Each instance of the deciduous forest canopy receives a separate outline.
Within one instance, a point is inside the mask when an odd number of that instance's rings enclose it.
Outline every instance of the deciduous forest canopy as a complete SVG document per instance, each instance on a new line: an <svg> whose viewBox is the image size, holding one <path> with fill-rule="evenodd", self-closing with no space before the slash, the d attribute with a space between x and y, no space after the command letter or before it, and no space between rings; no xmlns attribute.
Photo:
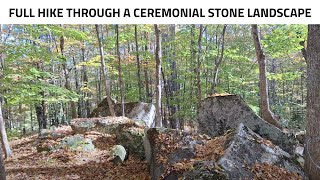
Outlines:
<svg viewBox="0 0 320 180"><path fill-rule="evenodd" d="M4 117L9 133L19 131L29 132L37 129L36 122L36 106L44 103L46 116L49 126L67 122L72 118L71 108L75 108L75 117L87 117L90 113L105 96L105 89L103 73L101 69L99 46L95 27L90 25L1 25L1 84L0 91L3 98ZM250 25L204 25L200 36L199 25L160 25L162 65L161 69L162 103L163 118L169 122L171 118L192 121L196 115L198 100L197 93L200 86L201 99L214 93L222 93L239 94L255 111L259 113L259 69L252 38ZM281 122L285 127L303 130L305 126L304 119L306 100L306 62L303 55L307 32L307 25L260 25L259 30L262 45L266 55L267 67L268 90L270 98L270 106L273 112L281 117ZM119 47L119 57L116 49L117 43L116 25L99 25L98 29L104 52L104 60L110 82L111 97L119 102L121 98L118 67L121 63L124 98L126 102L136 101L155 102L156 77L155 72L155 42L154 29L152 25L119 25L118 35Z"/></svg>
<svg viewBox="0 0 320 180"><path fill-rule="evenodd" d="M126 102L142 102L154 104L156 117L153 126L177 129L193 129L198 127L197 114L202 106L201 102L207 97L219 94L235 94L240 96L254 112L273 125L291 132L297 132L306 130L307 96L307 63L312 56L307 54L307 45L308 25L161 25L17 25L1 24L0 29L0 100L5 128L9 139L35 133L41 134L42 130L70 124L72 119L92 117L94 109L98 107L106 108L110 115L130 115ZM100 106L101 101L108 105Z"/></svg>

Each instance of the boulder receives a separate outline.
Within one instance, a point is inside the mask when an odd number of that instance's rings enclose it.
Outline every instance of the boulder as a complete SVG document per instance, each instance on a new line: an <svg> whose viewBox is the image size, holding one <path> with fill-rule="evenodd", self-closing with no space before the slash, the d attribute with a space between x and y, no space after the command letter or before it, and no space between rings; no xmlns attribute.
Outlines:
<svg viewBox="0 0 320 180"><path fill-rule="evenodd" d="M155 114L155 110L156 110L154 105L150 103L146 103L140 102L136 104L127 116L129 118L136 121L140 121L144 122L147 127L152 127L154 126Z"/></svg>
<svg viewBox="0 0 320 180"><path fill-rule="evenodd" d="M77 119L73 119L70 124L72 129L75 134L82 134L86 132L90 131L94 128L95 128L97 123L97 119L95 118L79 118Z"/></svg>
<svg viewBox="0 0 320 180"><path fill-rule="evenodd" d="M38 136L38 139L51 139L56 140L60 138L62 138L71 134L72 132L72 128L71 130L70 126L62 126L58 127L54 127L53 129L41 129L41 130Z"/></svg>
<svg viewBox="0 0 320 180"><path fill-rule="evenodd" d="M125 161L127 154L126 150L125 149L122 145L116 145L112 147L110 151L111 152L112 160L115 165L120 165Z"/></svg>
<svg viewBox="0 0 320 180"><path fill-rule="evenodd" d="M146 131L145 147L147 160L150 167L150 172L152 179L243 179L254 179L259 177L260 170L265 171L272 174L275 179L280 177L284 174L289 177L296 178L303 178L305 177L299 165L295 164L294 158L291 155L272 143L272 142L263 138L251 130L247 127L240 123L237 129L228 130L224 135L211 138L208 136L185 131L159 128L152 128Z"/></svg>
<svg viewBox="0 0 320 180"><path fill-rule="evenodd" d="M70 150L79 151L83 151L90 152L95 150L95 148L93 144L91 139L86 138L82 135L78 134L76 135L64 138L56 148L65 148Z"/></svg>
<svg viewBox="0 0 320 180"><path fill-rule="evenodd" d="M199 156L203 155L202 148L210 137L203 135L199 135L192 132L161 128L152 128L146 131L146 137L144 141L144 144L146 152L146 158L148 163L150 167L150 172L152 179L160 179L158 178L167 179L177 179L174 177L182 177L183 172L190 171L192 167L193 162L189 162L189 160L195 159L198 152ZM209 159L213 158L218 157L218 155L210 154L212 155Z"/></svg>
<svg viewBox="0 0 320 180"><path fill-rule="evenodd" d="M143 141L145 135L144 128L138 126L134 124L122 124L118 126L116 130L116 136L117 142L125 147L129 152L137 157L142 160L145 159L145 153Z"/></svg>
<svg viewBox="0 0 320 180"><path fill-rule="evenodd" d="M199 128L198 126L199 133L207 134L210 136L219 136L225 133L229 129L236 128L241 123L248 127L256 133L265 138L271 141L279 147L293 155L296 143L297 144L296 140L293 135L285 133L281 130L265 121L258 116L254 112L245 102L240 96L236 95L223 95L221 96L213 96L209 97L202 101L199 109L198 118Z"/></svg>
<svg viewBox="0 0 320 180"><path fill-rule="evenodd" d="M264 139L247 127L240 123L233 138L231 140L226 146L225 152L223 156L218 160L218 164L228 173L230 179L254 179L255 175L253 172L253 168L258 165L262 166L266 164L271 167L275 166L286 170L292 174L292 176L300 177L305 177L303 172L299 165L295 164L294 159L291 155L283 150L278 146L274 145L271 141Z"/></svg>
<svg viewBox="0 0 320 180"><path fill-rule="evenodd" d="M136 122L126 117L122 117L123 116L119 117L108 117L96 118L97 120L96 126L95 130L99 132L110 134L112 134L116 133L116 129L121 125L125 125L130 126L136 125Z"/></svg>
<svg viewBox="0 0 320 180"><path fill-rule="evenodd" d="M108 116L110 117L92 118L83 118L73 119L71 122L71 127L74 133L77 134L83 134L89 131L95 130L96 131L103 133L112 134L110 133L115 133L116 128L121 124L135 124L136 122L132 120L125 117L114 117Z"/></svg>
<svg viewBox="0 0 320 180"><path fill-rule="evenodd" d="M38 152L47 151L54 151L58 149L66 149L74 151L83 151L90 152L94 150L95 150L95 148L93 144L91 139L86 138L82 135L78 134L77 135L65 137L59 141L50 139L38 139L36 143L36 148Z"/></svg>
<svg viewBox="0 0 320 180"><path fill-rule="evenodd" d="M123 105L125 106L125 116L133 120L142 122L148 127L153 127L154 122L155 118L155 107L152 103L136 102L127 102ZM100 103L99 103L98 107L94 109L90 115L91 118L98 117L106 117L111 115L109 111L107 100L106 98ZM116 116L122 116L121 103L114 103L114 108Z"/></svg>

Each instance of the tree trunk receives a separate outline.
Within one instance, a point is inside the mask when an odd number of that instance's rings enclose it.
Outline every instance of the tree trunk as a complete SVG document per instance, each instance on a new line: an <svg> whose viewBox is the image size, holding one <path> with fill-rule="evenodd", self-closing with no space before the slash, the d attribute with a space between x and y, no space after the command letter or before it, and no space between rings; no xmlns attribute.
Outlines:
<svg viewBox="0 0 320 180"><path fill-rule="evenodd" d="M156 67L156 124L155 122L156 127L162 127L162 123L161 106L161 70L160 47L160 42L158 25L156 24L154 25L155 31L156 47L155 51Z"/></svg>
<svg viewBox="0 0 320 180"><path fill-rule="evenodd" d="M104 77L105 83L106 92L106 96L108 104L109 109L111 116L115 116L114 107L114 106L111 99L110 85L109 80L107 76L107 71L105 66L104 55L103 45L102 44L99 33L99 27L97 24L95 25L97 37L99 46L100 56L102 72Z"/></svg>
<svg viewBox="0 0 320 180"><path fill-rule="evenodd" d="M117 54L118 62L118 70L119 76L120 90L121 104L122 116L125 116L125 112L124 99L124 88L122 76L121 59L120 55L119 44L119 28L118 24L115 25L116 41Z"/></svg>
<svg viewBox="0 0 320 180"><path fill-rule="evenodd" d="M67 67L66 63L66 59L64 59L65 62L63 63L63 67L65 79L65 87L66 89L71 91L72 90L71 87L69 79L69 73L70 73L67 68L66 65ZM78 117L77 113L76 106L75 102L71 101L70 103L71 109L71 114L73 119L77 118ZM64 58L64 38L63 34L60 38L60 47L62 58Z"/></svg>
<svg viewBox="0 0 320 180"><path fill-rule="evenodd" d="M6 174L5 170L4 163L2 155L2 153L0 150L0 180L6 180Z"/></svg>
<svg viewBox="0 0 320 180"><path fill-rule="evenodd" d="M271 111L269 106L268 91L268 87L266 73L267 73L265 56L261 46L260 39L258 34L258 30L257 25L252 25L252 34L257 58L259 65L259 83L260 103L260 107L261 115L262 119L263 119L273 125L281 129L281 126L274 114Z"/></svg>
<svg viewBox="0 0 320 180"><path fill-rule="evenodd" d="M306 137L305 160L305 171L311 180L319 179L320 175L320 113L320 53L320 25L310 25L308 26L307 55L307 117L306 115L307 120Z"/></svg>
<svg viewBox="0 0 320 180"><path fill-rule="evenodd" d="M201 89L201 70L200 72L201 66L202 49L202 40L203 26L201 23L199 29L198 45L198 49L197 66L197 71L196 69L197 75L197 98L198 100L197 105L199 106L197 106L199 109L200 105L202 96Z"/></svg>
<svg viewBox="0 0 320 180"><path fill-rule="evenodd" d="M223 59L224 53L225 34L227 25L224 25L222 32L221 38L219 44L216 45L218 46L217 59L215 61L215 66L213 72L213 83L211 87L211 93L215 93L215 88L217 87L218 83L218 79L219 69ZM221 50L220 52L220 48L221 46Z"/></svg>
<svg viewBox="0 0 320 180"><path fill-rule="evenodd" d="M42 103L38 104L35 106L36 114L38 122L39 127L38 131L39 129L39 133L42 129L46 129L47 128L47 124L45 112L45 105L43 101Z"/></svg>
<svg viewBox="0 0 320 180"><path fill-rule="evenodd" d="M138 85L139 101L142 101L142 96L141 91L142 93L142 88L141 73L140 74L141 70L141 67L139 55L138 37L137 29L137 25L135 25L135 41L136 57L137 69Z"/></svg>
<svg viewBox="0 0 320 180"><path fill-rule="evenodd" d="M90 109L89 94L88 92L84 92L84 98L83 98L85 102L84 101L85 111L86 109L84 117L89 117L90 115ZM84 65L82 69L83 77L83 85L84 87L88 87L89 83L88 78L87 67L85 66ZM85 62L85 48L84 41L81 50L81 56L82 62ZM96 93L98 94L101 92L99 91ZM84 28L82 30L84 33ZM97 82L100 84L100 81Z"/></svg>
<svg viewBox="0 0 320 180"><path fill-rule="evenodd" d="M4 149L5 155L6 158L10 156L11 156L12 152L10 148L6 132L5 127L4 120L2 115L1 102L0 103L0 128L1 138L2 148ZM2 157L1 158L2 160Z"/></svg>
<svg viewBox="0 0 320 180"><path fill-rule="evenodd" d="M150 86L148 85L150 85L149 81L148 77L149 79L148 66L148 61L149 60L145 59L144 70L145 79L146 91L146 102L152 102L150 90ZM149 52L148 51L148 44L147 46L148 40L148 35L146 31L144 34L146 41L145 47L144 47L145 49L145 53Z"/></svg>
<svg viewBox="0 0 320 180"><path fill-rule="evenodd" d="M79 95L81 91L80 90L79 74L77 69L75 68L74 71L75 86L76 88L77 93L79 93ZM81 101L82 103L82 98L79 98L78 102L77 103L77 117L82 117L82 113L83 115L82 111L83 107ZM74 67L77 67L75 66L77 65L74 55L72 58Z"/></svg>

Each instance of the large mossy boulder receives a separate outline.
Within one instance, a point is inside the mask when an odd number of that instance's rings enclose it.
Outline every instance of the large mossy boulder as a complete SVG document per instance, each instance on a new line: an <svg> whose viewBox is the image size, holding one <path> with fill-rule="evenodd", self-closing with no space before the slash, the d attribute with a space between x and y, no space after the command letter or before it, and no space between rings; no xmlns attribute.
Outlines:
<svg viewBox="0 0 320 180"><path fill-rule="evenodd" d="M70 124L72 129L75 134L82 134L86 132L90 131L95 128L97 123L98 119L94 118L79 118L77 119L72 119L71 124Z"/></svg>
<svg viewBox="0 0 320 180"><path fill-rule="evenodd" d="M91 139L86 138L82 135L78 134L76 135L64 138L56 148L65 148L69 150L80 151L90 152L95 150L95 148L93 144Z"/></svg>
<svg viewBox="0 0 320 180"><path fill-rule="evenodd" d="M145 135L144 130L144 128L136 125L137 124L122 124L118 126L116 130L116 136L117 142L125 147L129 152L137 157L142 160L145 159L145 153L143 141Z"/></svg>
<svg viewBox="0 0 320 180"><path fill-rule="evenodd" d="M142 122L148 127L152 127L154 123L155 117L155 107L152 103L136 102L126 102L125 104L124 102L125 112L125 116L133 120ZM90 115L91 118L100 117L104 117L111 116L106 97L102 102L98 104L98 107L94 109ZM116 116L122 116L122 112L121 103L114 103L114 108Z"/></svg>
<svg viewBox="0 0 320 180"><path fill-rule="evenodd" d="M256 133L265 138L269 140L291 154L293 154L297 142L293 135L284 132L278 128L270 124L259 117L246 103L240 96L236 95L218 95L209 97L202 101L199 109L198 118L199 128L198 126L199 133L207 134L210 136L219 136L225 133L229 129L235 129L241 123L248 127Z"/></svg>
<svg viewBox="0 0 320 180"><path fill-rule="evenodd" d="M79 134L72 136L68 136L64 138L59 140L47 139L39 139L37 142L36 147L38 152L47 151L54 151L60 149L64 149L73 151L77 151L90 152L95 150L95 146L93 144L91 139L83 137L85 136Z"/></svg>
<svg viewBox="0 0 320 180"><path fill-rule="evenodd" d="M50 129L41 129L39 135L38 134L38 139L51 139L56 140L72 134L72 128L69 126L60 126L58 127L54 127Z"/></svg>
<svg viewBox="0 0 320 180"><path fill-rule="evenodd" d="M206 135L202 135L184 131L167 129L160 129L152 128L146 131L146 135L145 146L147 159L150 166L150 172L152 179L219 179L253 179L258 178L261 172L271 173L273 178L279 178L283 174L294 179L305 177L299 165L295 164L294 159L291 155L272 143L272 142L263 138L242 124L235 129L231 129L221 136L211 138Z"/></svg>
<svg viewBox="0 0 320 180"><path fill-rule="evenodd" d="M108 116L110 117L90 118L83 118L73 119L71 122L71 127L74 133L77 134L83 134L87 132L92 130L97 131L103 133L110 134L115 133L116 130L119 125L124 124L138 124L138 122L137 122L125 117L114 117Z"/></svg>

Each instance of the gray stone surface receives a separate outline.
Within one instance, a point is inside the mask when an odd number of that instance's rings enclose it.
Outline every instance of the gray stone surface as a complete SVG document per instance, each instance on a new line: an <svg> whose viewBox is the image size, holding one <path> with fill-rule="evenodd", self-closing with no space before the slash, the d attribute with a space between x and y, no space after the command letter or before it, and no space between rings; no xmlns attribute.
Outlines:
<svg viewBox="0 0 320 180"><path fill-rule="evenodd" d="M119 125L116 130L116 136L117 142L125 147L130 153L143 160L144 158L145 160L145 152L144 148L143 141L145 135L144 130L144 128L139 127L132 125L133 126L129 126L125 124L121 125Z"/></svg>
<svg viewBox="0 0 320 180"><path fill-rule="evenodd" d="M199 133L207 134L210 136L218 136L223 134L229 129L236 128L241 123L248 127L256 133L265 138L271 140L275 144L279 146L284 150L292 154L294 150L297 143L293 135L287 134L278 128L270 124L262 119L251 110L251 109L240 96L236 95L227 95L223 96L215 96L209 97L202 101L198 115Z"/></svg>
<svg viewBox="0 0 320 180"><path fill-rule="evenodd" d="M281 149L277 146L267 141L241 123L238 127L234 136L232 140L227 147L223 156L219 159L218 164L222 166L224 170L228 173L230 179L236 179L245 178L252 179L253 177L252 173L249 167L251 167L255 164L261 164L265 163L281 167L291 172L295 172L299 174L304 178L304 174L301 168L293 161L293 157L288 153Z"/></svg>
<svg viewBox="0 0 320 180"><path fill-rule="evenodd" d="M139 121L143 121L147 127L152 127L154 126L155 114L155 110L156 110L154 105L150 103L146 103L140 102L139 103L138 102L127 116L129 118L133 120Z"/></svg>
<svg viewBox="0 0 320 180"><path fill-rule="evenodd" d="M76 135L64 138L56 148L66 148L71 150L80 151L85 151L90 152L95 150L95 148L93 144L91 139L86 138L82 135L78 134Z"/></svg>
<svg viewBox="0 0 320 180"><path fill-rule="evenodd" d="M125 116L133 120L140 122L144 122L144 124L148 127L152 127L154 126L155 116L155 107L152 103L136 102L127 102L123 105L125 105ZM104 99L98 106L98 107L94 109L90 115L91 118L96 117L106 117L111 115L109 111L108 104L106 99ZM116 116L122 116L121 103L115 103L114 106Z"/></svg>
<svg viewBox="0 0 320 180"><path fill-rule="evenodd" d="M123 163L124 162L127 155L127 153L125 149L122 145L116 145L112 147L110 151L112 156L113 156L113 159L112 160L114 164L119 165Z"/></svg>

